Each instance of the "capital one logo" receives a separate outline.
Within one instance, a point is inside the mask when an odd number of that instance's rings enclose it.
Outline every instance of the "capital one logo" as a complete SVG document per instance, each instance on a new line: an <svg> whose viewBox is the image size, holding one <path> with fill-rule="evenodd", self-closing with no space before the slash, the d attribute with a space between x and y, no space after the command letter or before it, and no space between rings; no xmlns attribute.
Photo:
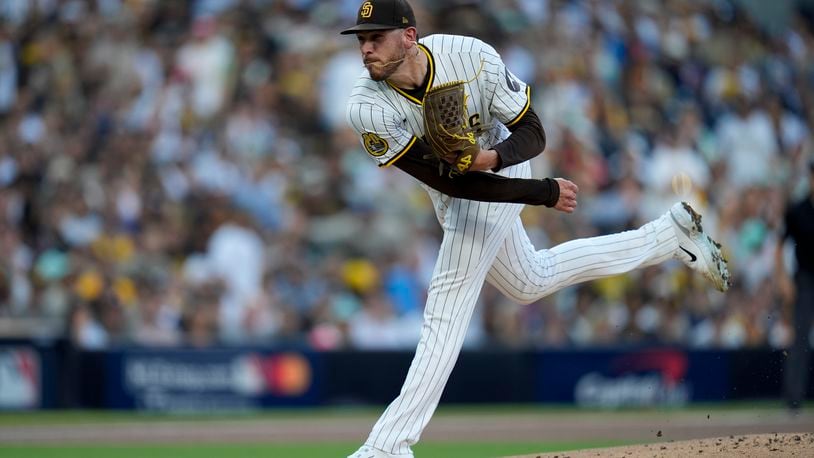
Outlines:
<svg viewBox="0 0 814 458"><path fill-rule="evenodd" d="M609 365L610 373L591 372L579 377L574 390L574 396L578 405L596 407L642 406L663 405L685 405L690 399L692 388L690 384L684 380L688 365L687 356L683 352L668 350L650 350L623 355L613 360Z"/></svg>

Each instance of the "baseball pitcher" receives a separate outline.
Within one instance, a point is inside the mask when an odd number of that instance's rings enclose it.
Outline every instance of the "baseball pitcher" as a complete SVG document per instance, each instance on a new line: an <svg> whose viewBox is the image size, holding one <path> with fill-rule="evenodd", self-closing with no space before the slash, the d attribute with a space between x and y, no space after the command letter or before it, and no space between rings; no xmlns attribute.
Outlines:
<svg viewBox="0 0 814 458"><path fill-rule="evenodd" d="M368 155L382 167L396 167L416 178L429 193L444 234L428 292L420 340L401 392L382 414L362 447L351 458L413 457L412 449L435 410L460 351L483 281L487 281L518 303L530 303L575 283L623 273L677 257L710 280L721 292L729 288L729 274L718 244L703 232L698 214L687 204L679 202L659 218L638 229L617 234L571 241L548 249L537 250L530 241L519 217L523 204L544 205L569 214L576 209L578 186L565 178L532 178L528 160L541 153L545 146L545 133L530 103L530 88L507 68L494 48L476 38L441 34L418 38L414 14L406 0L366 0L359 6L356 25L340 33L356 35L364 67L348 101L347 116Z"/></svg>

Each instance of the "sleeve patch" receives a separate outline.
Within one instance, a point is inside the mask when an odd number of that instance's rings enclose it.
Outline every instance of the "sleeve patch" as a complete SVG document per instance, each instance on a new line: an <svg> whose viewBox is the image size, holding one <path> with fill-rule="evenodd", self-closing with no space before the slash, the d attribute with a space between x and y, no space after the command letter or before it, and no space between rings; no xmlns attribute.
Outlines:
<svg viewBox="0 0 814 458"><path fill-rule="evenodd" d="M521 88L520 85L515 78L509 71L508 68L504 68L504 73L508 89L509 88L512 92L519 92Z"/></svg>
<svg viewBox="0 0 814 458"><path fill-rule="evenodd" d="M370 155L375 157L379 157L385 154L388 150L389 146L386 140L374 133L367 132L367 133L362 134L363 144L366 150Z"/></svg>

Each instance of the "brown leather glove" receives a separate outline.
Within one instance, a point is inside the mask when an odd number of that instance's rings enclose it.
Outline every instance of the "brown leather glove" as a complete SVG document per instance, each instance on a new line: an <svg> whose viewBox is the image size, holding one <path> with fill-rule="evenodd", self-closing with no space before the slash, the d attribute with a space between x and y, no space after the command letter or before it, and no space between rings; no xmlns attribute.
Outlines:
<svg viewBox="0 0 814 458"><path fill-rule="evenodd" d="M457 81L436 86L427 91L423 104L425 135L434 155L444 164L448 164L450 169L450 176L466 174L480 152L480 147L476 139L481 131L468 125L466 105L466 98L463 81Z"/></svg>

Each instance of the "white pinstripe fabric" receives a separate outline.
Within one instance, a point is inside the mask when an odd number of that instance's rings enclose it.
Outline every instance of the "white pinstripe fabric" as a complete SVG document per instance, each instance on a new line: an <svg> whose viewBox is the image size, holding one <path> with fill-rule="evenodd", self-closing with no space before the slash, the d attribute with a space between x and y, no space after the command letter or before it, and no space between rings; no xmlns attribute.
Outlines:
<svg viewBox="0 0 814 458"><path fill-rule="evenodd" d="M460 351L479 294L487 274L513 226L509 221L518 220L523 205L479 202L460 199L446 198L445 213L439 216L445 231L428 294L420 341L400 394L388 407L374 426L366 444L397 456L412 456L410 446L416 443L435 409ZM523 163L505 170L506 176L521 177L530 175L530 165Z"/></svg>
<svg viewBox="0 0 814 458"><path fill-rule="evenodd" d="M572 240L548 249L536 250L529 239L519 218L515 221L488 274L487 281L507 296L522 304L528 304L568 286L595 279L629 272L635 269L657 264L673 257L678 244L669 216L665 215L634 230L598 237Z"/></svg>

